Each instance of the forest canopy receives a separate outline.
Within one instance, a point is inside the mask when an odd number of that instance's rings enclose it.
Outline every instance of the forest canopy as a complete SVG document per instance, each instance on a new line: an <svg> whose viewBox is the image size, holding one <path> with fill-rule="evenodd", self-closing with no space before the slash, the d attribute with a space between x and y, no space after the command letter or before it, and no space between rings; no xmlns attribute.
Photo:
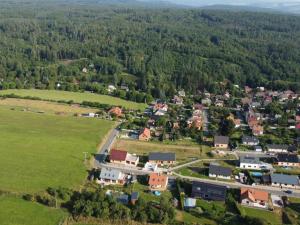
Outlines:
<svg viewBox="0 0 300 225"><path fill-rule="evenodd" d="M103 5L84 5L73 3L42 3L36 4L29 1L16 4L12 1L0 2L0 85L2 89L17 88L61 89L74 91L85 90L104 93L108 84L119 86L126 84L131 91L143 92L156 98L171 97L177 89L185 89L192 95L203 89L218 93L218 85L225 80L237 85L264 86L273 89L285 89L300 90L300 17L289 15L248 12L232 12L213 10L163 8L123 7ZM137 101L145 101L142 97Z"/></svg>

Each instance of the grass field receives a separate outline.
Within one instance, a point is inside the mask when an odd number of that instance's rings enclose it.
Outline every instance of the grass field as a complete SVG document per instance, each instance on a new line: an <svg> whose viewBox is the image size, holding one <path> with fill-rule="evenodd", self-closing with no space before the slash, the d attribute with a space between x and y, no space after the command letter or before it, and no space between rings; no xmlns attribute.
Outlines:
<svg viewBox="0 0 300 225"><path fill-rule="evenodd" d="M270 211L263 210L252 208L241 206L239 206L239 208L241 212L242 215L246 215L250 217L253 217L261 219L267 225L281 225L282 223L281 216L277 214Z"/></svg>
<svg viewBox="0 0 300 225"><path fill-rule="evenodd" d="M138 110L138 109L143 110L146 108L146 104L133 102L110 96L104 95L100 95L87 92L83 93L77 92L70 92L64 91L48 90L26 89L13 89L11 90L4 90L0 91L0 95L10 94L14 94L23 97L29 96L32 97L38 97L44 100L53 100L57 101L59 100L63 100L67 101L72 100L77 103L80 103L84 101L96 102L104 104L121 106L125 108L131 109Z"/></svg>
<svg viewBox="0 0 300 225"><path fill-rule="evenodd" d="M122 149L134 154L148 156L149 152L172 152L176 153L176 160L179 161L187 161L192 159L190 158L200 157L200 147L194 146L175 145L146 142L139 141L135 140L117 139L113 147L118 149Z"/></svg>
<svg viewBox="0 0 300 225"><path fill-rule="evenodd" d="M1 167L0 174L0 190L31 193L44 190L49 186L56 187L60 186L65 187L78 187L83 181L86 175L86 168L83 161L84 156L83 152L95 153L99 143L113 125L112 122L94 119L54 116L56 115L44 115L28 112L14 111L0 107L0 163Z"/></svg>
<svg viewBox="0 0 300 225"><path fill-rule="evenodd" d="M76 113L82 114L83 113L95 112L98 110L94 108L86 108L78 106L72 106L65 104L53 102L35 100L23 99L7 98L5 99L0 99L0 106L6 106L10 108L15 108L19 110L24 110L28 111L37 112L43 111L50 114L61 113L65 114L72 115Z"/></svg>
<svg viewBox="0 0 300 225"><path fill-rule="evenodd" d="M8 197L0 196L0 224L3 225L58 225L64 218L64 217L68 215L61 210L54 209L35 203L26 201L15 197Z"/></svg>

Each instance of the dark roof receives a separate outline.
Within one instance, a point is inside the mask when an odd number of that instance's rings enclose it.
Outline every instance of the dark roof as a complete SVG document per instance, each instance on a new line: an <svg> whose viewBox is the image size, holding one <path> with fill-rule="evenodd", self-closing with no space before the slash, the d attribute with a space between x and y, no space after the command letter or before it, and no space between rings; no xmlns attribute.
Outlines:
<svg viewBox="0 0 300 225"><path fill-rule="evenodd" d="M212 200L225 201L227 188L224 186L212 184L205 183L203 182L193 181L192 186L192 197L199 197L205 199Z"/></svg>
<svg viewBox="0 0 300 225"><path fill-rule="evenodd" d="M294 175L278 174L271 174L271 179L272 183L286 184L293 185L299 185L299 180L298 176Z"/></svg>
<svg viewBox="0 0 300 225"><path fill-rule="evenodd" d="M288 151L291 152L296 152L297 151L297 147L295 145L291 145L288 147Z"/></svg>
<svg viewBox="0 0 300 225"><path fill-rule="evenodd" d="M110 160L125 161L127 154L127 152L122 150L120 150L112 149L110 153Z"/></svg>
<svg viewBox="0 0 300 225"><path fill-rule="evenodd" d="M278 162L285 162L294 163L298 163L299 161L299 159L297 155L295 154L282 153L277 155Z"/></svg>
<svg viewBox="0 0 300 225"><path fill-rule="evenodd" d="M229 137L227 136L215 136L214 139L214 143L217 144L228 144L229 142Z"/></svg>
<svg viewBox="0 0 300 225"><path fill-rule="evenodd" d="M176 160L175 153L164 153L156 152L152 152L150 153L149 154L149 160L158 161L156 160L165 161L174 161Z"/></svg>
<svg viewBox="0 0 300 225"><path fill-rule="evenodd" d="M211 163L209 167L209 174L212 174L224 176L231 176L232 170L230 168L224 167L217 165Z"/></svg>
<svg viewBox="0 0 300 225"><path fill-rule="evenodd" d="M263 176L262 174L261 180L262 178L262 182L265 184L267 184L271 183L271 179L270 174L264 174Z"/></svg>
<svg viewBox="0 0 300 225"><path fill-rule="evenodd" d="M139 196L139 192L132 192L131 196L131 200L138 200Z"/></svg>
<svg viewBox="0 0 300 225"><path fill-rule="evenodd" d="M267 145L267 148L270 149L288 149L288 146L286 145L275 144L274 144Z"/></svg>
<svg viewBox="0 0 300 225"><path fill-rule="evenodd" d="M253 136L243 136L242 140L243 144L244 142L249 143L250 142L259 143L259 142L258 138L257 138Z"/></svg>
<svg viewBox="0 0 300 225"><path fill-rule="evenodd" d="M129 198L130 197L126 194L122 194L124 195L119 195L121 196L117 197L117 201L124 204L128 204Z"/></svg>

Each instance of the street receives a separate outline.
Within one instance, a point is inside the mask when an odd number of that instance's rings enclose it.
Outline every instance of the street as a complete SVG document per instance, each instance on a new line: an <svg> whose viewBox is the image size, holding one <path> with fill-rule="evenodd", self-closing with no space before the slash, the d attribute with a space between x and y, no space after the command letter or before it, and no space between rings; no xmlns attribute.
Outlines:
<svg viewBox="0 0 300 225"><path fill-rule="evenodd" d="M107 156L112 145L119 133L119 130L115 128L115 129L112 130L108 137L106 141L101 147L98 152L95 156L94 164L94 168L99 168L101 167L101 163L105 163L105 160Z"/></svg>

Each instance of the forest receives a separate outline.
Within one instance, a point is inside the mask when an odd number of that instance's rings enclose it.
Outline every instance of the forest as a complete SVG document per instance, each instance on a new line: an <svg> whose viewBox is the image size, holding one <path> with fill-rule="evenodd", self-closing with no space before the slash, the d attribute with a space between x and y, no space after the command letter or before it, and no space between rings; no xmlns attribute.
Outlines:
<svg viewBox="0 0 300 225"><path fill-rule="evenodd" d="M223 89L219 87L226 84L255 87L260 86L278 90L289 89L300 92L300 17L290 15L248 12L234 12L215 10L145 7L129 7L114 5L89 4L48 2L37 3L33 0L17 2L17 0L0 2L0 89L19 88L57 89L72 91L92 91L96 93L106 94L108 83L119 87L126 85L129 89L129 93L117 92L117 96L140 102L157 98L171 98L177 90L185 89L187 93L194 95L203 90L207 90L213 93L220 93Z"/></svg>

